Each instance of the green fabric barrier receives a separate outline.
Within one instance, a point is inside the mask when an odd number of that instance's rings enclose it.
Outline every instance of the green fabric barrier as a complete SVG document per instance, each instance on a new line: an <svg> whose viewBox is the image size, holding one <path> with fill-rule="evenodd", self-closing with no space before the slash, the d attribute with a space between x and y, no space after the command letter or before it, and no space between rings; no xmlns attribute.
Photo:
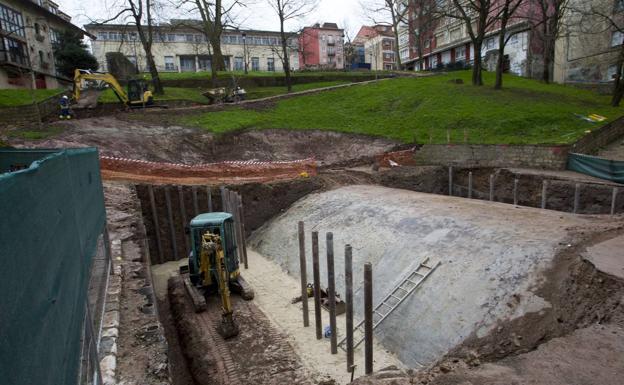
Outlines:
<svg viewBox="0 0 624 385"><path fill-rule="evenodd" d="M592 156L581 154L572 153L568 155L567 169L588 175L618 183L624 183L624 161L610 160Z"/></svg>
<svg viewBox="0 0 624 385"><path fill-rule="evenodd" d="M58 150L0 150L0 165L31 160L32 164L26 169L9 173L1 173L7 170L0 169L0 294L0 375L2 384L77 384L81 353L81 342L91 261L96 249L97 241L105 226L105 212L98 153L95 148Z"/></svg>

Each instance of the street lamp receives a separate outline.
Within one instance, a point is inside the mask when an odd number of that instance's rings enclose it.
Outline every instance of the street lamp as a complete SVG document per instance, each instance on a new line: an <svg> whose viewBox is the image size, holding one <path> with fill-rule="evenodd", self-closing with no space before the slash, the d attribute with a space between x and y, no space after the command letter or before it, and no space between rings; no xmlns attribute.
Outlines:
<svg viewBox="0 0 624 385"><path fill-rule="evenodd" d="M244 32L242 32L243 45L244 53L243 51L244 67L244 72L247 76L248 72L247 56L246 41L246 33Z"/></svg>

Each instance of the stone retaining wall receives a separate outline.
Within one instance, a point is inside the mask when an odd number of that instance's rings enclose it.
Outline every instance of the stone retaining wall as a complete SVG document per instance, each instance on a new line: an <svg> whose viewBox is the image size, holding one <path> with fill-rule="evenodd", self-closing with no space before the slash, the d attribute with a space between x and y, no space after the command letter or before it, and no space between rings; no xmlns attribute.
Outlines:
<svg viewBox="0 0 624 385"><path fill-rule="evenodd" d="M503 145L470 145L462 144L436 145L426 144L414 155L418 165L459 165L467 167L523 167L565 170L567 160L568 146Z"/></svg>
<svg viewBox="0 0 624 385"><path fill-rule="evenodd" d="M38 123L39 117L43 120L52 115L58 113L59 109L58 102L61 93L59 93L38 103L37 105L26 105L10 107L0 107L0 125L30 125Z"/></svg>
<svg viewBox="0 0 624 385"><path fill-rule="evenodd" d="M588 154L590 155L595 154L602 148L615 141L615 140L624 136L624 117L620 117L614 121L605 125L586 135L571 146L570 150L575 153Z"/></svg>

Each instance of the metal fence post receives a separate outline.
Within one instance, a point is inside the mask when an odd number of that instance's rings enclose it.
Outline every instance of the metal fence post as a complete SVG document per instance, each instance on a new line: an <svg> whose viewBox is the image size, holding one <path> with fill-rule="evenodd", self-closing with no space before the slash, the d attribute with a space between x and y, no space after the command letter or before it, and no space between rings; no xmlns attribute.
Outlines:
<svg viewBox="0 0 624 385"><path fill-rule="evenodd" d="M473 173L471 172L469 172L468 179L468 198L471 199L472 197L473 179Z"/></svg>
<svg viewBox="0 0 624 385"><path fill-rule="evenodd" d="M579 183L576 183L575 185L574 202L573 213L578 213L580 201L580 191L581 187Z"/></svg>
<svg viewBox="0 0 624 385"><path fill-rule="evenodd" d="M323 336L322 327L321 300L320 281L319 256L318 241L318 232L314 231L316 232L312 232L312 246L313 268L313 286L314 298L315 318L316 338L320 340Z"/></svg>
<svg viewBox="0 0 624 385"><path fill-rule="evenodd" d="M165 263L163 252L162 244L160 234L160 229L158 217L155 200L155 197L152 185L148 185L148 190L150 201L151 210L154 228L154 232L156 237L156 244L159 258L158 263Z"/></svg>
<svg viewBox="0 0 624 385"><path fill-rule="evenodd" d="M212 198L212 194L211 187L209 186L206 187L207 196L208 212L212 212L213 211Z"/></svg>
<svg viewBox="0 0 624 385"><path fill-rule="evenodd" d="M351 372L353 369L354 360L353 343L353 286L352 263L352 249L351 245L345 245L345 293L346 315L346 341L347 363L347 372Z"/></svg>
<svg viewBox="0 0 624 385"><path fill-rule="evenodd" d="M449 196L452 196L453 194L453 179L452 166L449 166Z"/></svg>
<svg viewBox="0 0 624 385"><path fill-rule="evenodd" d="M308 327L309 325L308 300L307 287L306 257L305 256L305 245L304 222L299 220L298 225L299 249L300 262L301 284L301 290L303 309L303 323L304 327Z"/></svg>
<svg viewBox="0 0 624 385"><path fill-rule="evenodd" d="M366 263L364 266L364 304L365 320L364 324L365 332L365 374L371 374L373 371L373 308L372 267L371 263Z"/></svg>
<svg viewBox="0 0 624 385"><path fill-rule="evenodd" d="M616 201L617 196L618 192L618 188L616 187L614 187L612 191L612 195L611 210L611 215L615 215Z"/></svg>
<svg viewBox="0 0 624 385"><path fill-rule="evenodd" d="M182 186L178 186L178 192L180 204L180 208L182 223L182 228L185 229L188 225L186 213L186 211L184 199L184 192ZM189 238L190 237L185 234L184 233L185 249L187 255L190 251L190 243Z"/></svg>
<svg viewBox="0 0 624 385"><path fill-rule="evenodd" d="M490 201L494 201L494 176L492 173L489 177L489 199Z"/></svg>
<svg viewBox="0 0 624 385"><path fill-rule="evenodd" d="M328 294L330 314L331 345L331 354L337 354L337 346L336 323L336 312L335 289L334 257L333 242L333 233L329 232L326 235L327 261L328 269L327 267L328 281Z"/></svg>
<svg viewBox="0 0 624 385"><path fill-rule="evenodd" d="M518 183L519 183L518 179L514 179L513 196L514 205L518 206Z"/></svg>
<svg viewBox="0 0 624 385"><path fill-rule="evenodd" d="M199 215L198 195L197 192L197 186L192 186L192 195L193 199L194 211L195 216Z"/></svg>
<svg viewBox="0 0 624 385"><path fill-rule="evenodd" d="M543 180L542 190L541 203L541 207L542 209L546 209L547 203L547 190L548 182L547 180Z"/></svg>
<svg viewBox="0 0 624 385"><path fill-rule="evenodd" d="M165 186L165 195L168 218L172 247L175 261L179 260L177 246L175 230L175 226L173 220L172 207L171 202L170 191L169 186Z"/></svg>

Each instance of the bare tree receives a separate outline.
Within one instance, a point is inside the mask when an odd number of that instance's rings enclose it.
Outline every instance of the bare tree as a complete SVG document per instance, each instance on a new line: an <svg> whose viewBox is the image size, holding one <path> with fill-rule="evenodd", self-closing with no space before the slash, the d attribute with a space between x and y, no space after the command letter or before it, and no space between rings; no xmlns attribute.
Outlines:
<svg viewBox="0 0 624 385"><path fill-rule="evenodd" d="M123 8L113 17L97 24L102 24L122 18L130 20L129 24L136 28L139 39L144 50L149 71L151 76L155 94L163 94L164 90L162 85L152 52L154 33L153 22L154 24L153 13L155 5L155 0L123 0Z"/></svg>
<svg viewBox="0 0 624 385"><path fill-rule="evenodd" d="M483 86L482 73L482 61L481 52L484 39L486 34L499 18L500 11L497 10L495 6L496 0L452 0L445 8L440 10L442 16L463 20L471 40L474 47L474 54L472 78L472 84L476 86Z"/></svg>
<svg viewBox="0 0 624 385"><path fill-rule="evenodd" d="M499 15L499 23L500 29L498 37L498 56L496 68L496 72L495 89L502 89L503 82L504 60L504 56L505 48L509 40L514 34L512 33L508 34L507 29L509 22L514 16L521 5L525 3L525 0L502 0L501 5L502 8Z"/></svg>
<svg viewBox="0 0 624 385"><path fill-rule="evenodd" d="M434 0L408 0L408 13L405 18L408 25L410 38L414 43L416 49L416 53L419 61L418 63L419 67L424 53L424 42L431 37L432 31L435 27L438 19L438 1ZM410 12L412 17L410 18Z"/></svg>
<svg viewBox="0 0 624 385"><path fill-rule="evenodd" d="M614 82L611 101L611 104L614 108L619 106L624 96L624 18L621 12L623 5L619 0L614 7L613 2L604 0L597 0L599 1L569 3L567 9L569 20L566 26L567 32L583 35L588 37L588 41L595 41L595 36L613 33L613 37L610 45L617 48L617 56L615 64L616 68L613 78ZM617 38L616 32L619 34L621 41L614 40Z"/></svg>
<svg viewBox="0 0 624 385"><path fill-rule="evenodd" d="M289 36L285 30L285 24L287 21L300 18L306 15L316 8L317 2L316 0L266 0L276 13L279 19L280 25L280 40L282 52L280 56L285 73L286 81L286 85L288 92L292 92L292 84L290 64L288 41Z"/></svg>
<svg viewBox="0 0 624 385"><path fill-rule="evenodd" d="M546 84L551 81L555 52L555 44L560 35L563 26L562 21L568 5L568 0L533 0L536 5L537 13L534 17L534 31L543 44L543 62L542 79Z"/></svg>
<svg viewBox="0 0 624 385"><path fill-rule="evenodd" d="M237 15L236 11L246 6L246 2L242 0L178 0L177 4L181 7L186 6L190 8L189 12L193 13L198 12L201 18L202 29L211 47L212 55L211 75L213 88L217 86L218 72L225 70L225 62L221 47L221 38L226 28L235 28Z"/></svg>
<svg viewBox="0 0 624 385"><path fill-rule="evenodd" d="M407 6L406 1L398 0L376 0L371 3L362 1L360 3L362 7L368 15L368 18L375 24L389 24L392 28L394 43L394 54L396 59L397 67L402 69L402 64L399 49L399 30L401 26L407 19L409 7Z"/></svg>

